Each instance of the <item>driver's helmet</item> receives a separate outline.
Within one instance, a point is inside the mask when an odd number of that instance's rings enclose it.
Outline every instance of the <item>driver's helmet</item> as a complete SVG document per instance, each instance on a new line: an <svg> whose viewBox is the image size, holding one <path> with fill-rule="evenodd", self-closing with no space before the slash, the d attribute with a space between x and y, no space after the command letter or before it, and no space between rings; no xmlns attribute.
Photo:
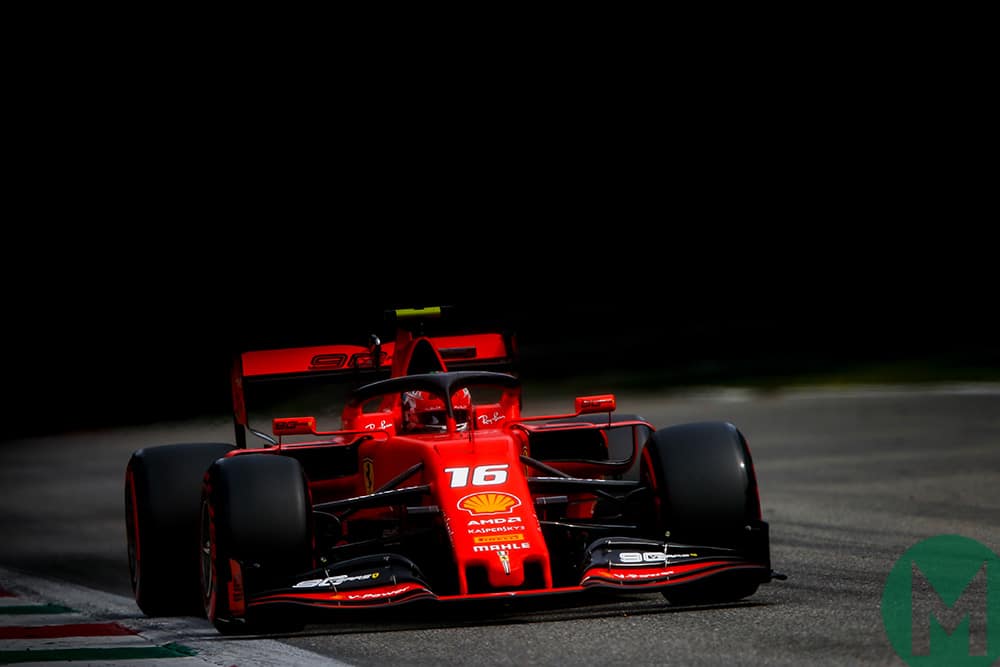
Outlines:
<svg viewBox="0 0 1000 667"><path fill-rule="evenodd" d="M410 391L403 394L402 410L403 414L403 429L412 432L446 432L446 410L444 402L439 396L423 391ZM464 388L453 394L452 401L454 414L458 431L464 431L468 428L471 405L471 397L468 388Z"/></svg>

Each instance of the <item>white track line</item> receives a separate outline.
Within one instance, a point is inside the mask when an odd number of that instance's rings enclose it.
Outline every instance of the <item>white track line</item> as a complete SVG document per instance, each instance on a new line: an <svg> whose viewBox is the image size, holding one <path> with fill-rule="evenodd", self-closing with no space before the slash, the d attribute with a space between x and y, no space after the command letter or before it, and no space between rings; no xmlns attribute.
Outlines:
<svg viewBox="0 0 1000 667"><path fill-rule="evenodd" d="M349 664L270 639L254 638L223 637L206 619L191 617L145 618L132 599L62 581L46 579L0 566L0 586L20 597L0 599L5 606L48 603L61 605L74 609L75 613L12 615L0 623L9 626L57 625L93 622L114 622L133 630L149 646L161 646L172 642L196 650L198 656L128 661L129 667L140 667L148 665L183 667L189 665L230 667L234 665L259 665L297 667L350 667ZM23 667L34 664L52 667L63 663L55 662L15 663ZM46 645L51 639L39 639L32 647L40 649L53 647ZM7 645L9 640L0 641L0 650L19 650ZM119 646L117 637L109 638L107 648ZM84 639L87 648L96 648L89 637ZM77 667L83 664L103 664L71 662L65 664ZM104 664L122 666L121 660Z"/></svg>

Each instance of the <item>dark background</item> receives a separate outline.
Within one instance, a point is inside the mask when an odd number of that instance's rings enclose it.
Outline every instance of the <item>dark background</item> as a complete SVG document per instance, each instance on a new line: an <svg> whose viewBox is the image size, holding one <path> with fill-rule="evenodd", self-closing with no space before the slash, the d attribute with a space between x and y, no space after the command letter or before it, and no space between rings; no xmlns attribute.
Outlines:
<svg viewBox="0 0 1000 667"><path fill-rule="evenodd" d="M798 373L913 360L963 368L964 377L997 369L996 258L988 164L996 135L971 54L860 43L849 49L815 36L757 40L747 48L675 49L666 62L626 48L627 59L575 48L573 61L550 57L548 44L496 60L451 58L447 68L418 56L350 57L329 86L301 61L235 63L148 37L69 38L79 27L48 23L33 45L33 67L16 68L16 137L11 142L2 287L5 435L159 419L229 407L225 378L232 352L249 347L364 339L388 306L448 303L488 316L520 334L525 373L540 377L645 371L663 385L742 380L775 381Z"/></svg>
<svg viewBox="0 0 1000 667"><path fill-rule="evenodd" d="M421 88L426 78L410 72L399 77L428 96L415 105L341 91L331 99L285 101L284 95L236 101L213 80L194 96L187 80L173 87L154 75L95 81L92 69L60 61L53 91L85 91L87 103L26 103L20 111L40 128L16 154L2 287L5 436L157 420L229 409L228 371L232 355L244 349L343 341L360 343L383 326L386 307L450 304L465 322L517 332L525 377L554 380L593 375L608 389L739 382L778 385L799 376L867 370L868 380L895 381L902 365L938 379L994 379L1000 364L995 322L997 274L986 173L970 155L985 150L979 87L957 90L954 68L918 66L860 80L842 73L841 53L835 49L815 66L789 70L784 53L759 70L737 58L718 63L715 73L673 68L667 101L646 82L626 90L617 69L574 69L575 91L543 85L496 94L491 84L460 92L476 101L453 108Z"/></svg>

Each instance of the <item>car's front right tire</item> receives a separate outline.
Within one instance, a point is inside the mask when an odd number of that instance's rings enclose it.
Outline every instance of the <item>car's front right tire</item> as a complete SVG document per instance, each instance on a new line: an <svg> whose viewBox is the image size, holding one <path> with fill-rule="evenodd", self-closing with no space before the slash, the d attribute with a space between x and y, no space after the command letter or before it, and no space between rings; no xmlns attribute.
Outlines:
<svg viewBox="0 0 1000 667"><path fill-rule="evenodd" d="M303 628L303 622L293 614L272 615L251 609L247 602L247 592L285 583L288 577L312 568L311 508L306 480L298 460L283 456L268 454L245 454L218 460L207 471L203 482L200 525L202 602L207 617L222 634L291 631Z"/></svg>

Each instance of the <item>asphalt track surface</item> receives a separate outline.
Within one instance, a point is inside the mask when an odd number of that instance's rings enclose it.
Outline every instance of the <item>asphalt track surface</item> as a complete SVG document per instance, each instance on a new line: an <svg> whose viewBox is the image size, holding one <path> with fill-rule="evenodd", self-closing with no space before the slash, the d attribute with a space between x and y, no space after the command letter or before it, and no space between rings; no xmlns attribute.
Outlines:
<svg viewBox="0 0 1000 667"><path fill-rule="evenodd" d="M652 397L619 395L619 411L640 414L658 426L701 420L727 420L737 425L748 436L759 478L764 517L771 525L773 566L789 578L766 585L744 602L722 606L670 607L660 595L641 595L586 607L406 614L309 626L299 634L269 638L353 665L517 665L616 664L649 665L903 665L887 639L880 613L882 589L895 562L910 546L935 535L959 534L1000 552L1000 385L975 385L763 393L738 390ZM206 419L0 442L0 565L115 596L130 597L123 519L123 471L132 449L162 443L232 439L229 419ZM528 394L526 412L567 409L569 404L532 403ZM252 642L261 640L218 637L218 642ZM204 635L207 621L188 619Z"/></svg>

